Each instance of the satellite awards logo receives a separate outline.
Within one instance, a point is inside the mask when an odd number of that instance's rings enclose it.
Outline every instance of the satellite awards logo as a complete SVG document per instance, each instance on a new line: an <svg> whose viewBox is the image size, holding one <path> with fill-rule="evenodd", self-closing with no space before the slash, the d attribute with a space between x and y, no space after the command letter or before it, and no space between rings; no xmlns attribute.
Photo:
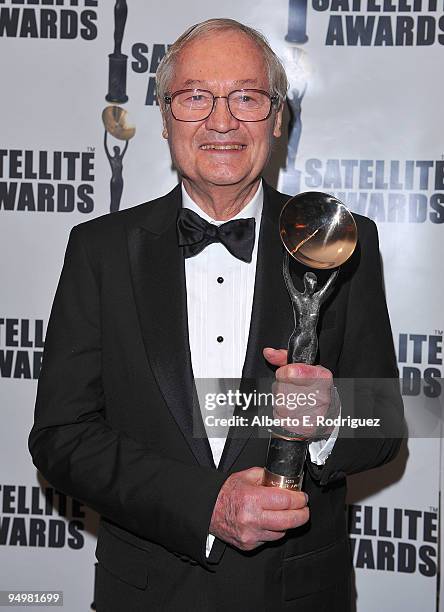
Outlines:
<svg viewBox="0 0 444 612"><path fill-rule="evenodd" d="M43 350L46 324L40 319L2 317L0 319L0 379L20 379L37 380L40 373L43 355Z"/></svg>
<svg viewBox="0 0 444 612"><path fill-rule="evenodd" d="M423 46L430 46L436 44L444 45L444 19L442 15L442 4L435 0L400 0L396 2L389 0L312 0L313 10L320 12L328 12L328 23L325 35L325 46L334 46L399 47Z"/></svg>
<svg viewBox="0 0 444 612"><path fill-rule="evenodd" d="M398 343L398 362L400 370L401 388L403 396L418 396L422 394L427 398L438 398L442 395L443 369L443 330L436 329L433 334L423 333L400 333Z"/></svg>
<svg viewBox="0 0 444 612"><path fill-rule="evenodd" d="M307 0L289 0L288 27L283 55L283 61L289 82L287 100L290 116L287 157L285 170L281 172L280 189L283 193L293 194L303 191L327 191L341 200L354 212L365 215L379 223L427 223L444 224L444 160L436 159L329 159L313 158L305 159L300 166L296 165L298 148L302 130L302 103L312 72L307 53L300 47L309 39L306 32L307 14ZM323 11L330 7L332 11L348 11L349 0L312 0L313 10ZM370 45L371 35L355 39L349 34L347 45ZM427 33L432 31L432 18L423 16L423 21L418 17L418 33L423 32L424 23L429 23ZM376 18L361 15L355 18L357 29L362 20L372 25ZM367 10L377 10L378 0L367 0ZM364 4L364 0L354 0L352 11L358 11ZM383 11L396 11L388 1L384 3ZM439 20L440 28L444 30L444 16ZM339 44L327 38L325 44ZM435 10L436 6L429 3L429 11ZM330 16L330 27L337 22ZM438 38L440 43L444 45L444 35ZM374 40L372 44L376 46L383 44ZM349 16L345 22L350 30Z"/></svg>
<svg viewBox="0 0 444 612"><path fill-rule="evenodd" d="M129 140L134 137L136 130L134 126L129 125L127 111L118 105L128 102L128 97L126 93L127 69L128 56L122 53L122 44L128 11L126 0L116 0L114 8L114 51L109 56L109 90L105 100L112 103L103 110L102 117L105 130L104 137L104 147L111 169L110 192L110 212L115 212L119 210L124 186L123 175L123 159L128 148ZM110 152L108 144L108 135L119 141L125 142L125 146L115 144L112 149L114 153Z"/></svg>
<svg viewBox="0 0 444 612"><path fill-rule="evenodd" d="M83 549L85 542L85 525L87 514L82 503L49 486L32 486L24 484L18 484L0 483L0 547L21 547L58 549L62 548L76 550Z"/></svg>
<svg viewBox="0 0 444 612"><path fill-rule="evenodd" d="M324 46L402 47L444 45L444 17L442 13L442 4L435 0L401 0L397 2L390 0L312 0L311 7L317 13L324 13L327 17L327 25L324 37ZM290 0L289 15L289 33L286 37L287 42L300 44L306 42L305 26L307 13L307 0Z"/></svg>
<svg viewBox="0 0 444 612"><path fill-rule="evenodd" d="M98 0L25 0L0 0L0 5L6 5L0 7L0 37L11 38L24 38L50 40L58 39L63 40L81 39L88 41L96 39L98 34L97 23L97 12ZM16 6L15 5L32 5L43 5L41 6Z"/></svg>

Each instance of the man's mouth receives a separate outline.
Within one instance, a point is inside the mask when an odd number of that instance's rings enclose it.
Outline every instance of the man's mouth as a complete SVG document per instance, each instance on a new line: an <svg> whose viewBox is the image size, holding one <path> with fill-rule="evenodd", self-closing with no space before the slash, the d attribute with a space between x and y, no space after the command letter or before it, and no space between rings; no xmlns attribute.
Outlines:
<svg viewBox="0 0 444 612"><path fill-rule="evenodd" d="M241 150L245 149L247 145L239 144L228 144L224 145L220 144L204 144L199 147L202 150Z"/></svg>

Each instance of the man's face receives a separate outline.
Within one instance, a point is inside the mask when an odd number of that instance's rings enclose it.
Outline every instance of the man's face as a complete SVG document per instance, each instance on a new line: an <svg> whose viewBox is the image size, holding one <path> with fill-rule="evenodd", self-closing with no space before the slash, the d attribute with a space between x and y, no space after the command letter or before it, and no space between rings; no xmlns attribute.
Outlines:
<svg viewBox="0 0 444 612"><path fill-rule="evenodd" d="M207 119L195 122L184 122L175 120L170 110L166 111L164 136L168 137L173 162L183 177L201 188L212 186L237 185L241 187L254 181L261 173L269 158L273 136L280 136L282 110L273 109L269 118L258 122L243 122L236 119L229 112L226 99L217 99L212 113ZM245 88L260 89L270 93L268 75L261 50L248 36L235 31L222 31L197 38L185 46L178 57L174 76L169 88L169 93L184 89L198 88L211 91L215 96L226 96L233 90ZM222 145L241 145L241 148L218 150L205 147L213 144Z"/></svg>

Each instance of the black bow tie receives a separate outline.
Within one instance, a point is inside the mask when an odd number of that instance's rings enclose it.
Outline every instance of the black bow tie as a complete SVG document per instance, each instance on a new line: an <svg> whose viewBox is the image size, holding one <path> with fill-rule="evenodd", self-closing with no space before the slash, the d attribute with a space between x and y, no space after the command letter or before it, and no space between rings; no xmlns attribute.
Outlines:
<svg viewBox="0 0 444 612"><path fill-rule="evenodd" d="M193 256L197 254L210 244L216 242L221 242L234 257L246 262L251 262L255 236L255 219L253 218L232 220L217 226L206 221L193 211L183 207L179 212L177 221L178 241L179 245L183 248L185 258Z"/></svg>

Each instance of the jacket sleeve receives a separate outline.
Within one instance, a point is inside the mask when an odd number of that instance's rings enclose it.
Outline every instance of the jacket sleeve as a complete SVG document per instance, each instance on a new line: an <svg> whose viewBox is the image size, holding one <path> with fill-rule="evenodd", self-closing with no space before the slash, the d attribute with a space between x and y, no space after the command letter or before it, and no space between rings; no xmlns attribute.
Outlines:
<svg viewBox="0 0 444 612"><path fill-rule="evenodd" d="M325 465L320 467L309 463L310 474L324 485L354 473L373 468L390 461L396 456L405 433L402 398L400 392L399 377L384 290L377 230L373 221L364 218L359 235L359 263L351 280L346 315L345 333L337 371L337 384L341 400L343 418L350 417L341 427L333 450ZM362 425L363 419L373 419L380 426ZM350 419L360 419L360 425L355 428Z"/></svg>
<svg viewBox="0 0 444 612"><path fill-rule="evenodd" d="M105 419L105 401L101 375L101 339L99 283L82 242L81 230L75 227L70 235L63 268L53 305L47 331L42 368L38 386L34 424L29 439L29 448L35 465L51 484L63 492L78 499L103 516L136 535L154 542L205 565L205 542L212 513L219 490L228 475L209 468L180 462L152 452L149 448L121 432L111 428Z"/></svg>

